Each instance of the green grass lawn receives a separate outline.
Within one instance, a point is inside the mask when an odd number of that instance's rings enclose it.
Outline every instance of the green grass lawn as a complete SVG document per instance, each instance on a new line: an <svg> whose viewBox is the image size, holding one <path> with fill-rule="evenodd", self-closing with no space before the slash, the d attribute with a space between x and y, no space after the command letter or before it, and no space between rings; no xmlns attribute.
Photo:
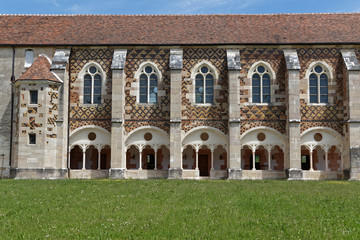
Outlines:
<svg viewBox="0 0 360 240"><path fill-rule="evenodd" d="M119 181L111 180L0 180L0 239L130 239L134 238L149 239L299 239L360 239L360 182L336 181L227 181L123 180Z"/></svg>

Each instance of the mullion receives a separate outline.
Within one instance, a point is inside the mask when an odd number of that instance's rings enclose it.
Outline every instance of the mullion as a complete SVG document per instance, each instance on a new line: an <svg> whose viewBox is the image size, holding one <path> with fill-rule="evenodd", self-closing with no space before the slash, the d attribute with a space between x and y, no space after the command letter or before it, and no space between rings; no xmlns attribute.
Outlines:
<svg viewBox="0 0 360 240"><path fill-rule="evenodd" d="M148 73L147 76L147 103L150 103L150 77Z"/></svg>
<svg viewBox="0 0 360 240"><path fill-rule="evenodd" d="M203 74L203 103L206 103L206 75Z"/></svg>

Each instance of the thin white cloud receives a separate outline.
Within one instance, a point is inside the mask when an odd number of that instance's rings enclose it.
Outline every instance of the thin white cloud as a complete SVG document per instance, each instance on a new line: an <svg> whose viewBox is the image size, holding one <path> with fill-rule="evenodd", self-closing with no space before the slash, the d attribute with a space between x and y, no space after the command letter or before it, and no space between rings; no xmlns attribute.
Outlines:
<svg viewBox="0 0 360 240"><path fill-rule="evenodd" d="M216 13L221 13L245 10L250 7L258 4L265 0L173 0L168 2L169 4L165 6L169 11L171 13L194 14L208 13L210 11L216 11Z"/></svg>
<svg viewBox="0 0 360 240"><path fill-rule="evenodd" d="M52 0L52 4L57 7L60 7L59 1L58 3L56 0Z"/></svg>

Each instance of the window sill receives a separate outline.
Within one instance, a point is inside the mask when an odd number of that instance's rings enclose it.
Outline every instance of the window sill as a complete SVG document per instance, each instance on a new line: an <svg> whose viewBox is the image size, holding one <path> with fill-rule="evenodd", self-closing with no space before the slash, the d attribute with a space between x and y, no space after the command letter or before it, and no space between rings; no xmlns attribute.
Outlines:
<svg viewBox="0 0 360 240"><path fill-rule="evenodd" d="M100 104L80 104L80 106L85 107L98 107L103 105L103 103L98 103Z"/></svg>
<svg viewBox="0 0 360 240"><path fill-rule="evenodd" d="M274 104L270 103L250 103L247 105L252 106L271 106Z"/></svg>
<svg viewBox="0 0 360 240"><path fill-rule="evenodd" d="M142 103L138 102L137 105L142 106L156 106L160 104L158 103Z"/></svg>
<svg viewBox="0 0 360 240"><path fill-rule="evenodd" d="M333 104L327 103L307 103L307 105L312 106L330 106Z"/></svg>
<svg viewBox="0 0 360 240"><path fill-rule="evenodd" d="M212 107L216 105L213 103L194 103L194 106L205 107Z"/></svg>

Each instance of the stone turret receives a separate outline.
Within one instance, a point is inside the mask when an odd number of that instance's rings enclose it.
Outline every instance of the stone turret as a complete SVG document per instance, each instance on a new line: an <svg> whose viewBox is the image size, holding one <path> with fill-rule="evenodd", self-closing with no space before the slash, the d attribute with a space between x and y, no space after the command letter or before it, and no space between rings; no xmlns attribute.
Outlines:
<svg viewBox="0 0 360 240"><path fill-rule="evenodd" d="M32 65L15 83L15 107L17 110L15 116L14 160L11 171L13 177L18 178L63 178L67 176L66 173L67 169L63 169L56 161L57 151L57 144L58 130L56 124L59 112L59 91L63 83L54 73L50 71L50 60L44 55L40 55Z"/></svg>

